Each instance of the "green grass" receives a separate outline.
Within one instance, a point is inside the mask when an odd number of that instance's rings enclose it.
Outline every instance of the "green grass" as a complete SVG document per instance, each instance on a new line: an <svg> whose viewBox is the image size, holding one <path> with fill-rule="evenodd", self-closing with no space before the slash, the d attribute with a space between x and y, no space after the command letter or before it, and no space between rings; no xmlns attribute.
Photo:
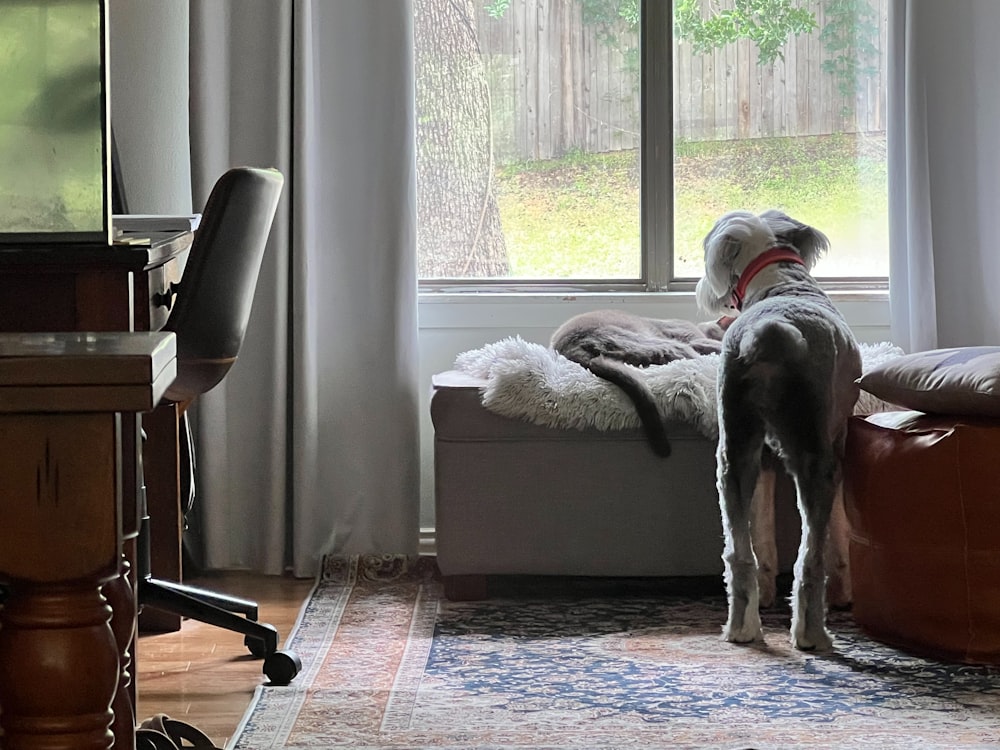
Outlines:
<svg viewBox="0 0 1000 750"><path fill-rule="evenodd" d="M519 163L500 168L498 175L498 198L512 276L520 278L620 278L637 277L640 269L638 246L639 209L637 153L632 151L590 155L575 152L559 160Z"/></svg>
<svg viewBox="0 0 1000 750"><path fill-rule="evenodd" d="M702 239L720 214L738 208L757 211L776 207L828 234L834 249L816 272L822 275L887 275L887 183L884 139L848 136L827 136L677 144L675 148L675 267L678 277L701 276ZM512 274L516 278L556 279L565 278L590 279L638 278L640 272L638 152L632 151L591 155L572 153L559 160L510 164L498 169L498 198Z"/></svg>

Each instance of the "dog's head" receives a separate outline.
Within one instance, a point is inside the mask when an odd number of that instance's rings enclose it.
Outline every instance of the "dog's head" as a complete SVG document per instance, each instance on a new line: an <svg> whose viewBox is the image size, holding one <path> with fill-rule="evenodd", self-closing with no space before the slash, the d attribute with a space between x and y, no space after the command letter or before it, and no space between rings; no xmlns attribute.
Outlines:
<svg viewBox="0 0 1000 750"><path fill-rule="evenodd" d="M719 219L704 239L705 274L696 286L696 300L699 307L709 315L738 315L733 305L733 293L744 270L754 258L775 246L786 245L793 248L802 258L808 271L829 247L829 240L823 233L790 217L781 211L771 209L758 215L745 211L734 211L726 214Z"/></svg>

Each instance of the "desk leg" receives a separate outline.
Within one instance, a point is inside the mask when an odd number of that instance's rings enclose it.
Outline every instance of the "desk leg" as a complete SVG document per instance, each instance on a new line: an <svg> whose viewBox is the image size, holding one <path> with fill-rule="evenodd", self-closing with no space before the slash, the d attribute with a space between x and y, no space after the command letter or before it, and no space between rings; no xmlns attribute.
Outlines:
<svg viewBox="0 0 1000 750"><path fill-rule="evenodd" d="M115 741L109 727L113 718L111 706L120 678L118 650L110 623L112 611L99 590L111 577L105 576L70 582L42 584L11 580L9 596L0 613L0 718L4 750L108 750Z"/></svg>
<svg viewBox="0 0 1000 750"><path fill-rule="evenodd" d="M142 415L143 429L146 433L143 455L147 508L150 519L150 571L154 577L178 582L182 581L182 544L183 522L179 492L179 474L178 443L180 436L177 405L172 403L159 405L153 412ZM148 607L139 615L139 632L172 632L181 629L182 618L176 614Z"/></svg>

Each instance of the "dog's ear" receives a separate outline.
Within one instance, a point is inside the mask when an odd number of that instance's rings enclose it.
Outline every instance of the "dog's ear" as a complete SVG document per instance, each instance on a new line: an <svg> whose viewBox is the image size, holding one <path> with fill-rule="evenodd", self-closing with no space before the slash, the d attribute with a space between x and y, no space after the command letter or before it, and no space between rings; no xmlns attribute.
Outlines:
<svg viewBox="0 0 1000 750"><path fill-rule="evenodd" d="M760 214L760 218L765 221L771 229L779 243L788 244L795 248L803 259L807 270L811 270L819 259L829 250L830 242L826 235L817 229L796 220L776 209L770 209Z"/></svg>
<svg viewBox="0 0 1000 750"><path fill-rule="evenodd" d="M696 286L696 301L700 309L708 315L732 314L732 294L739 277L735 265L742 246L742 241L732 236L717 224L704 240L705 274Z"/></svg>

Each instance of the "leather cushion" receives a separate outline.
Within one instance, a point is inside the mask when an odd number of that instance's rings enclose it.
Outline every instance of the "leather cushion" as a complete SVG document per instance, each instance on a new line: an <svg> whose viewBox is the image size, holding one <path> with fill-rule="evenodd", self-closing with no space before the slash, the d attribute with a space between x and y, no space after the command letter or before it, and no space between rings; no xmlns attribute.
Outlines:
<svg viewBox="0 0 1000 750"><path fill-rule="evenodd" d="M940 414L1000 417L1000 347L981 346L923 351L891 359L865 373L859 381L862 389L886 401L905 408Z"/></svg>

